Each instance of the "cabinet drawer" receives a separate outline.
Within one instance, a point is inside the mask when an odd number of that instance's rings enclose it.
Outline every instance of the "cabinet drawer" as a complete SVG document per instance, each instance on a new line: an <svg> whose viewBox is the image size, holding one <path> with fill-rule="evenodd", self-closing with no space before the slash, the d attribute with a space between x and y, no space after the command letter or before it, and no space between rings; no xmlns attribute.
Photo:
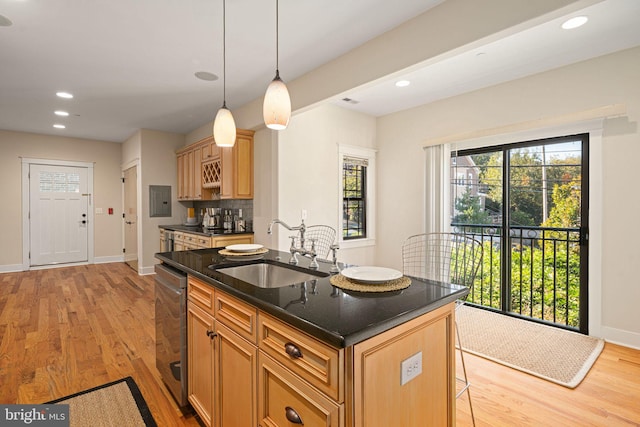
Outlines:
<svg viewBox="0 0 640 427"><path fill-rule="evenodd" d="M257 342L257 309L241 301L222 292L218 291L215 295L215 318L219 321L223 322L227 327L254 344Z"/></svg>
<svg viewBox="0 0 640 427"><path fill-rule="evenodd" d="M212 315L214 315L214 288L211 286L189 275L188 280L188 291L187 295L189 300Z"/></svg>
<svg viewBox="0 0 640 427"><path fill-rule="evenodd" d="M194 240L194 244L195 244L200 247L205 248L206 248L210 247L211 239L210 237L199 236L195 236Z"/></svg>
<svg viewBox="0 0 640 427"><path fill-rule="evenodd" d="M260 313L259 320L259 348L339 403L343 403L344 363L344 350L331 347L265 314Z"/></svg>
<svg viewBox="0 0 640 427"><path fill-rule="evenodd" d="M339 405L331 400L297 377L260 351L258 356L259 362L258 420L261 427L290 426L296 424L311 426L340 427L344 425L344 405ZM299 422L295 423L295 417L299 417Z"/></svg>
<svg viewBox="0 0 640 427"><path fill-rule="evenodd" d="M212 242L211 247L224 247L233 244L253 244L253 234L246 234L244 235L238 235L226 237L212 237Z"/></svg>

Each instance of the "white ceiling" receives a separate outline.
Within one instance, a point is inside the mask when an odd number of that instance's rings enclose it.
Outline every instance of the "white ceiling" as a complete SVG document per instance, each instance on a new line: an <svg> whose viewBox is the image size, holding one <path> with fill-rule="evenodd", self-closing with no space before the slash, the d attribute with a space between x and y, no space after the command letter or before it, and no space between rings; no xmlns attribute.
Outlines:
<svg viewBox="0 0 640 427"><path fill-rule="evenodd" d="M122 142L140 128L186 133L211 120L222 103L222 80L207 82L194 77L194 72L207 71L222 76L222 0L0 0L0 14L12 21L13 25L0 27L0 129L59 135ZM412 68L348 92L332 101L338 105L375 115L381 115L640 44L640 0L607 0L584 10L591 20L583 28L561 32L558 19L449 58ZM282 0L280 4L280 71L284 81L291 81L440 3L445 0ZM275 0L227 0L227 104L232 110L262 96L275 71ZM397 89L392 83L401 76L413 81L409 88ZM74 100L61 100L54 95L60 89L74 93ZM52 112L58 109L70 111L71 117L59 119ZM58 121L67 125L67 129L57 130L51 126ZM340 101L345 96L358 100L357 104Z"/></svg>

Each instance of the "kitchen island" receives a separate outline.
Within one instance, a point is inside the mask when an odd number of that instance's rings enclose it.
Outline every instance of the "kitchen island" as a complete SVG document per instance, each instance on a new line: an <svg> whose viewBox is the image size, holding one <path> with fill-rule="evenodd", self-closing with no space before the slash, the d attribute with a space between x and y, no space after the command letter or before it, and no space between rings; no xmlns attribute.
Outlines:
<svg viewBox="0 0 640 427"><path fill-rule="evenodd" d="M161 253L156 258L188 274L188 320L189 400L207 425L256 425L267 426L300 424L340 426L435 425L455 425L455 399L454 316L455 300L464 296L468 290L459 286L413 279L409 287L400 291L377 293L351 292L332 286L329 277L330 264L320 262L319 277L304 282L277 288L261 288L217 271L222 268L260 262L287 265L290 253L271 250L258 257L224 257L217 249ZM302 257L297 269L305 271L310 261Z"/></svg>

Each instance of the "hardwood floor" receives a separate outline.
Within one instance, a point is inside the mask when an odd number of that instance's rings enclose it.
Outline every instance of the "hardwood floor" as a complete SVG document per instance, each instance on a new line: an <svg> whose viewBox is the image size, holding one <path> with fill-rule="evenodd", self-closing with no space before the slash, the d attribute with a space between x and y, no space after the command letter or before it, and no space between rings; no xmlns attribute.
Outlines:
<svg viewBox="0 0 640 427"><path fill-rule="evenodd" d="M139 276L124 264L115 263L24 272L0 274L0 403L41 403L128 376L135 379L159 426L199 426L197 418L181 413L161 381L155 366L154 297L153 276ZM465 358L472 386L471 390L477 426L640 426L640 351L607 344L602 354L583 382L572 390L468 354ZM471 426L468 404L464 395L457 402L457 426Z"/></svg>
<svg viewBox="0 0 640 427"><path fill-rule="evenodd" d="M135 379L159 426L199 426L198 420L190 415L183 415L162 383L155 366L154 287L153 276L139 276L125 264L115 263L0 274L0 403L40 403L61 397L128 376Z"/></svg>

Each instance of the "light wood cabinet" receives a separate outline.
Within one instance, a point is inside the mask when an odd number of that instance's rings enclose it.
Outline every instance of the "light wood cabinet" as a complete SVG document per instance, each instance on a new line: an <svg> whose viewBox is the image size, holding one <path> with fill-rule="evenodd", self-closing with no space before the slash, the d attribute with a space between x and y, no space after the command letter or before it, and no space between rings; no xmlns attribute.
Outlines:
<svg viewBox="0 0 640 427"><path fill-rule="evenodd" d="M193 146L189 146L177 152L178 188L178 200L202 200L203 189L202 188L202 155L200 147Z"/></svg>
<svg viewBox="0 0 640 427"><path fill-rule="evenodd" d="M160 252L165 252L167 251L166 234L166 233L164 229L160 229Z"/></svg>
<svg viewBox="0 0 640 427"><path fill-rule="evenodd" d="M242 235L233 235L218 237L214 235L211 239L211 247L225 247L232 244L253 244L253 234L244 234Z"/></svg>
<svg viewBox="0 0 640 427"><path fill-rule="evenodd" d="M221 148L221 157L222 177L220 195L222 199L253 199L253 133L255 132L237 129L237 133L236 142L233 147L225 148Z"/></svg>
<svg viewBox="0 0 640 427"><path fill-rule="evenodd" d="M213 316L208 313L190 299L187 305L188 379L188 400L207 427L212 425L214 394L213 390L214 356L211 336L215 328Z"/></svg>
<svg viewBox="0 0 640 427"><path fill-rule="evenodd" d="M178 200L253 199L253 139L254 131L238 129L235 147L221 148L216 145L212 136L204 139L181 149L176 152L178 172Z"/></svg>
<svg viewBox="0 0 640 427"><path fill-rule="evenodd" d="M455 426L455 373L454 320L455 303L451 303L356 345L353 349L353 381L354 398L352 414L354 418L352 425L358 427L384 425L394 425L411 427L426 426ZM418 353L422 356L421 373L405 384L401 383L402 362Z"/></svg>
<svg viewBox="0 0 640 427"><path fill-rule="evenodd" d="M217 419L216 426L257 426L257 403L255 398L257 391L257 360L258 352L257 347L239 336L226 327L221 321L217 321L214 355L216 363L215 383L214 388L216 393L215 400Z"/></svg>
<svg viewBox="0 0 640 427"><path fill-rule="evenodd" d="M294 373L336 401L341 403L343 399L344 365L344 351L325 344L270 316L262 313L259 320L259 345L260 349Z"/></svg>
<svg viewBox="0 0 640 427"><path fill-rule="evenodd" d="M339 405L319 392L297 376L293 374L281 365L260 351L259 358L259 386L258 401L259 425L263 427L290 426L294 425L339 427L344 425L344 405Z"/></svg>
<svg viewBox="0 0 640 427"><path fill-rule="evenodd" d="M189 380L188 391L189 401L207 426L253 426L257 424L257 359L258 351L255 341L257 310L249 305L213 288L193 277L188 278L188 346Z"/></svg>
<svg viewBox="0 0 640 427"><path fill-rule="evenodd" d="M174 251L194 250L207 248L224 247L233 244L253 244L253 234L239 234L220 236L205 236L198 234L179 231L174 231ZM162 253L162 244L164 233L164 229L160 229L161 251Z"/></svg>
<svg viewBox="0 0 640 427"><path fill-rule="evenodd" d="M248 304L190 276L188 292L189 304L189 379L197 377L189 386L190 401L207 425L225 427L242 425L268 427L297 425L342 427L407 426L455 426L455 393L454 302L439 308L347 348L335 348ZM417 354L421 355L421 373L408 381L401 381L403 363Z"/></svg>

